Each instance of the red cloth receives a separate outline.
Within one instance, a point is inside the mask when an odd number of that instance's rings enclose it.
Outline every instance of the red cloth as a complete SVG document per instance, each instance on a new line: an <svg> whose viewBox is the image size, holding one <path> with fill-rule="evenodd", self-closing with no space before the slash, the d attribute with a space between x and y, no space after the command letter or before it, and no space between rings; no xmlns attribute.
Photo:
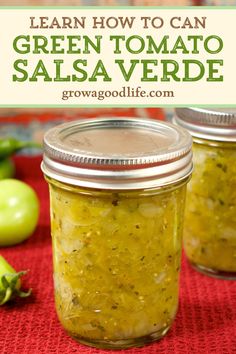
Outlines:
<svg viewBox="0 0 236 354"><path fill-rule="evenodd" d="M7 354L71 354L75 353L88 354L104 354L109 352L80 345L67 335L58 321L54 308L52 273L51 246L49 223L49 213L48 190L40 169L40 157L35 158L19 157L16 160L18 174L17 177L32 185L37 192L41 202L41 211L39 224L35 233L29 240L22 244L11 248L2 248L0 252L17 270L31 269L23 283L25 288L32 287L33 291L32 296L26 299L21 299L0 308L0 354ZM200 274L192 269L183 258L183 263L181 279L180 307L177 317L171 330L162 340L141 348L135 348L119 351L111 351L109 353L142 354L231 354L236 353L236 282L214 279Z"/></svg>

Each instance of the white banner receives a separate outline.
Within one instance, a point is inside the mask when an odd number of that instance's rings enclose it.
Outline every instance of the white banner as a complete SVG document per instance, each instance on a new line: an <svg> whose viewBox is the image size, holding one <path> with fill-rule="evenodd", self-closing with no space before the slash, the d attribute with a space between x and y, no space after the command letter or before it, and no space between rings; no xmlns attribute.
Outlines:
<svg viewBox="0 0 236 354"><path fill-rule="evenodd" d="M0 51L1 55L0 76L0 106L4 107L33 105L76 106L106 105L121 106L147 106L232 105L236 105L236 45L235 38L236 8L206 8L202 7L182 8L138 8L134 7L124 8L55 8L0 9Z"/></svg>

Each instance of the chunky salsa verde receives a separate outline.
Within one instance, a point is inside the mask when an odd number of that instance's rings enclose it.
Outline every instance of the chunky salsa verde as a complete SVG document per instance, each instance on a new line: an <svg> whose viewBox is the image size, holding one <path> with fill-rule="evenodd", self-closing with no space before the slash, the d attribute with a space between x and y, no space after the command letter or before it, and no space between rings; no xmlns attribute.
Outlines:
<svg viewBox="0 0 236 354"><path fill-rule="evenodd" d="M165 334L174 318L178 307L178 280L179 276L186 178L184 182L157 190L147 191L132 191L124 192L91 190L74 187L50 180L51 212L52 233L54 257L54 275L56 306L60 321L70 334L81 341L99 344L104 347L109 347L109 342L116 343L121 347L119 341L147 336L153 336L153 340L158 338Z"/></svg>
<svg viewBox="0 0 236 354"><path fill-rule="evenodd" d="M191 262L197 266L208 268L214 272L235 272L236 277L236 143L218 143L198 141L194 143L193 150L194 172L191 180L188 186L184 237L184 245L187 255ZM209 145L210 143L214 146Z"/></svg>

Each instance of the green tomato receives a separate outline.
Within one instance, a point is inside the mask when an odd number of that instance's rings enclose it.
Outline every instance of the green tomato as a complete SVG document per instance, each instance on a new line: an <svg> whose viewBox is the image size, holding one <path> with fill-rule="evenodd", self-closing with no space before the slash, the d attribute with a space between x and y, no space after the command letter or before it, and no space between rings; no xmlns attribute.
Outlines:
<svg viewBox="0 0 236 354"><path fill-rule="evenodd" d="M28 238L34 231L38 222L39 210L39 202L36 194L32 188L25 183L15 179L5 179L0 181L0 246L8 246L17 244Z"/></svg>
<svg viewBox="0 0 236 354"><path fill-rule="evenodd" d="M13 162L9 158L5 158L5 159L0 160L0 180L2 179L9 178L13 177L15 172L15 167Z"/></svg>

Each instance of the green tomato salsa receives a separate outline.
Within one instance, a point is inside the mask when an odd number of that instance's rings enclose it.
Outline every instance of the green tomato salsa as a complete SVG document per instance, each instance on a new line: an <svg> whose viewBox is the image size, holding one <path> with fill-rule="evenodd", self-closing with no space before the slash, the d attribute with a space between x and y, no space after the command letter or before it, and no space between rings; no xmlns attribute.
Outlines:
<svg viewBox="0 0 236 354"><path fill-rule="evenodd" d="M161 190L143 191L113 192L81 189L50 180L51 218L54 260L54 275L56 306L59 318L63 326L72 336L85 343L108 348L110 347L135 345L135 339L149 337L146 342L157 339L165 334L174 318L178 307L178 280L179 276L186 178L182 183Z"/></svg>
<svg viewBox="0 0 236 354"><path fill-rule="evenodd" d="M217 146L212 146L199 143L194 143L193 150L194 172L188 187L184 236L184 248L189 259L195 266L205 268L214 273L227 272L235 272L236 277L236 144L230 143L217 143Z"/></svg>

